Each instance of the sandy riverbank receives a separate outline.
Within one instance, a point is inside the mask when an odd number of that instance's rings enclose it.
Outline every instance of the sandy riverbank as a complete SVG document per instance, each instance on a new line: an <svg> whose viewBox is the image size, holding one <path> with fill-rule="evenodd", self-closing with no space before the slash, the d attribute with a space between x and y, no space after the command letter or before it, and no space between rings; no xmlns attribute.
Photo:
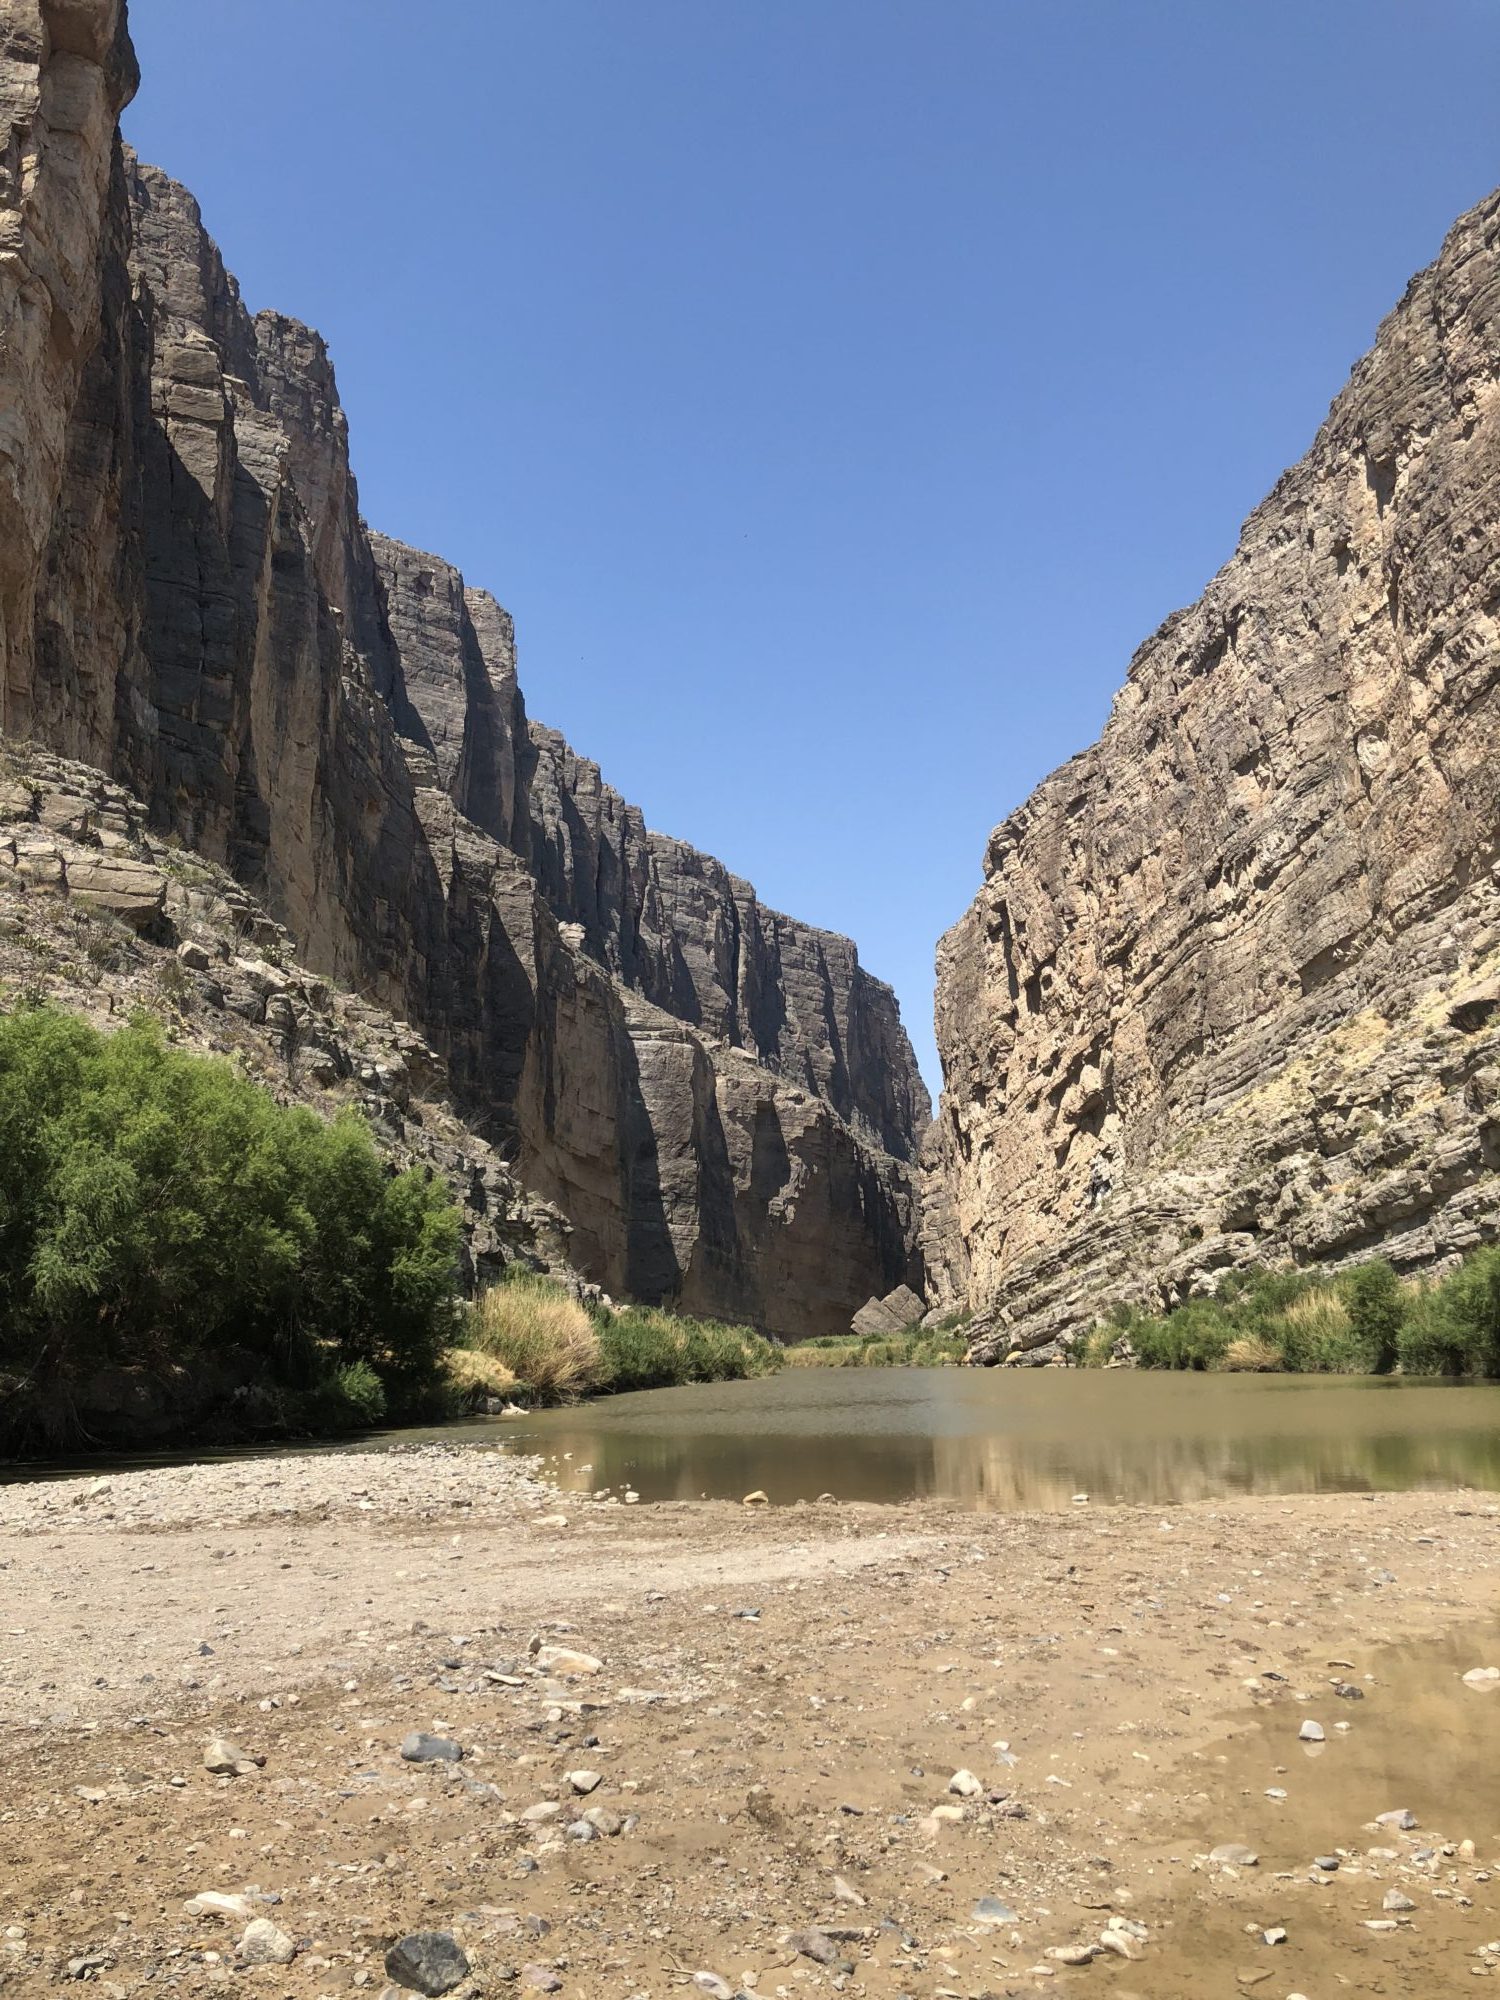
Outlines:
<svg viewBox="0 0 1500 2000"><path fill-rule="evenodd" d="M631 1997L739 1990L760 1995L977 1996L1062 1991L1152 1998L1468 1992L1500 1927L1499 1699L1462 1685L1465 1667L1499 1663L1500 1507L1464 1493L1236 1500L1164 1510L1081 1506L1064 1515L972 1515L941 1507L619 1507L554 1496L525 1462L440 1448L411 1455L297 1457L0 1489L0 1993L45 1993L75 1965L114 1995L239 1991L303 1999L385 1988L385 1947L411 1929L451 1930L473 1962L469 1992ZM291 1963L245 1969L236 1958L246 1919L185 1912L203 1890L241 1895L297 1948ZM203 1769L203 1746L219 1730L264 1765L232 1779ZM467 1753L460 1763L403 1762L400 1744L414 1729L452 1737ZM1246 1841L1261 1860L1235 1872L1204 1858L1217 1841ZM536 1643L592 1655L597 1673L548 1670ZM1374 1827L1377 1813L1406 1806L1418 1828ZM1322 1749L1297 1742L1305 1717L1324 1726ZM1086 1966L1047 1955L1094 1946Z"/></svg>

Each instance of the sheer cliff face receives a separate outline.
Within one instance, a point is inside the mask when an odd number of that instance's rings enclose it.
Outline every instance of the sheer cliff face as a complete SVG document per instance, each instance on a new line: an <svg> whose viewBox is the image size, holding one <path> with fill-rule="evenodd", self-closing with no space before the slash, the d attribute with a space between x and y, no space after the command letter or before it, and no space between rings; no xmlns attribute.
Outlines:
<svg viewBox="0 0 1500 2000"><path fill-rule="evenodd" d="M1170 619L1138 653L1100 742L1052 776L990 839L980 897L940 946L937 1017L946 1086L931 1158L929 1245L949 1288L982 1306L999 1302L1030 1337L1079 1322L1124 1288L1160 1301L1211 1281L1215 1267L1274 1256L1345 1258L1380 1247L1415 1265L1493 1233L1500 1207L1495 1016L1500 998L1500 342L1500 196L1465 216L1383 326L1304 459L1247 522L1237 553L1193 608Z"/></svg>
<svg viewBox="0 0 1500 2000"><path fill-rule="evenodd" d="M572 1260L607 1287L801 1334L842 1328L854 1307L917 1269L912 1158L927 1104L891 993L860 968L853 945L769 911L716 861L659 835L554 734L527 722L509 617L442 561L369 534L361 520L332 368L318 335L272 312L249 316L187 193L120 150L115 121L136 80L121 8L107 0L0 0L0 392L0 728L112 773L146 801L158 827L231 869L288 926L303 960L414 1021L444 1055L459 1100L573 1222Z"/></svg>

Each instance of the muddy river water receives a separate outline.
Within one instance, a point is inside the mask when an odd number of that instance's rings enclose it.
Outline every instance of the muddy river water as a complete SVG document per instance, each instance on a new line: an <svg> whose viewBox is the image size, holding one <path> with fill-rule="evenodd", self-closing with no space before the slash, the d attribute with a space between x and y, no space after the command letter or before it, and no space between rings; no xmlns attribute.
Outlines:
<svg viewBox="0 0 1500 2000"><path fill-rule="evenodd" d="M549 1474L566 1488L634 1490L642 1500L732 1498L760 1489L777 1505L830 1493L842 1500L893 1502L930 1497L998 1511L1070 1505L1080 1492L1095 1500L1158 1504L1238 1493L1360 1491L1450 1485L1500 1489L1500 1386L1337 1378L1063 1371L891 1370L792 1370L764 1379L619 1396L512 1421L444 1430L447 1440L504 1441L545 1456Z"/></svg>

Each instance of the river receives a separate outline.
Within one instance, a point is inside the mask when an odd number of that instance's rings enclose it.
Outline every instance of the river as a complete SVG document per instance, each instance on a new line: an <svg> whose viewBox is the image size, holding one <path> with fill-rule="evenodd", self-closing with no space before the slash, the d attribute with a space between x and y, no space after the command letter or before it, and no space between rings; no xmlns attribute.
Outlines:
<svg viewBox="0 0 1500 2000"><path fill-rule="evenodd" d="M1500 1489L1500 1386L1330 1377L1087 1371L844 1369L788 1371L761 1379L620 1395L507 1422L453 1426L422 1435L536 1451L566 1489L639 1493L641 1500L732 1498L760 1489L776 1505L818 1498L891 1502L933 1497L987 1510L1067 1506L1082 1492L1094 1500L1159 1504L1245 1492L1371 1491L1458 1484Z"/></svg>

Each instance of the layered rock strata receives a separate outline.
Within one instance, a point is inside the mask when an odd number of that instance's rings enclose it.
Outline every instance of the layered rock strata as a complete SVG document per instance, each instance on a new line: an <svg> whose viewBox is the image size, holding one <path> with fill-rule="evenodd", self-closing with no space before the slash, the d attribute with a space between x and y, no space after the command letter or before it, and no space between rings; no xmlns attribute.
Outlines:
<svg viewBox="0 0 1500 2000"><path fill-rule="evenodd" d="M0 0L0 385L10 417L0 432L0 730L111 774L145 804L153 829L229 871L287 931L303 964L414 1025L445 1064L455 1103L572 1222L572 1260L611 1291L749 1319L784 1335L839 1331L864 1298L920 1273L912 1160L928 1107L891 992L860 967L853 945L768 910L715 860L657 834L558 736L527 721L508 616L440 560L369 534L361 519L331 364L316 333L275 313L248 314L186 191L121 148L115 121L136 80L121 8L110 0Z"/></svg>
<svg viewBox="0 0 1500 2000"><path fill-rule="evenodd" d="M1137 653L1100 741L1053 775L989 839L981 894L940 946L937 1015L945 1094L928 1153L927 1247L938 1291L980 1311L977 1358L1048 1346L1126 1296L1157 1307L1213 1286L1227 1267L1284 1260L1340 1264L1382 1250L1407 1269L1439 1261L1495 1234L1500 1213L1500 498L1500 195L1464 216L1377 334L1311 447L1248 521L1236 553L1194 607L1171 617Z"/></svg>

